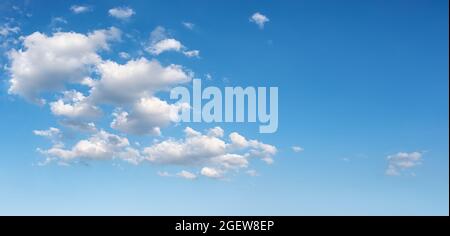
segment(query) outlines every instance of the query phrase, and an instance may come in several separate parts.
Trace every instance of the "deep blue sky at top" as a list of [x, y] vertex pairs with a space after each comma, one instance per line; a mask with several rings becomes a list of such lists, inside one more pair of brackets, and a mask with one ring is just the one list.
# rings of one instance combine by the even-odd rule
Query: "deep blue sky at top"
[[[180, 64], [190, 69], [201, 79], [209, 72], [214, 79], [205, 85], [224, 86], [279, 86], [279, 128], [276, 134], [258, 134], [256, 124], [219, 124], [228, 132], [236, 131], [277, 146], [280, 150], [272, 166], [255, 164], [260, 177], [237, 176], [231, 181], [165, 179], [154, 174], [162, 168], [150, 165], [113, 167], [110, 163], [94, 163], [84, 166], [63, 167], [55, 165], [40, 167], [35, 165], [41, 157], [35, 149], [49, 144], [31, 133], [34, 129], [44, 129], [57, 123], [46, 107], [39, 107], [7, 94], [9, 76], [3, 70], [0, 98], [0, 214], [238, 214], [301, 214], [364, 214], [399, 214], [403, 215], [426, 214], [448, 215], [449, 158], [448, 137], [448, 1], [188, 1], [22, 1], [0, 3], [0, 18], [13, 17], [20, 23], [21, 35], [28, 35], [36, 31], [52, 34], [51, 17], [64, 17], [68, 23], [61, 25], [63, 31], [85, 32], [115, 26], [131, 36], [112, 46], [112, 51], [103, 53], [104, 57], [123, 62], [116, 54], [123, 50], [135, 57], [155, 26], [163, 26], [190, 48], [200, 50], [201, 59], [190, 59], [171, 53], [157, 58], [164, 64]], [[424, 152], [424, 162], [415, 169], [416, 176], [385, 176], [386, 156], [396, 152]], [[129, 21], [123, 22], [108, 16], [108, 8], [127, 5], [137, 12]], [[271, 19], [262, 31], [247, 19], [257, 10]], [[74, 4], [89, 4], [94, 11], [79, 15], [72, 14], [69, 8]], [[168, 136], [181, 136], [181, 128], [169, 128], [163, 132]], [[14, 4], [33, 16], [29, 17], [10, 9]], [[196, 26], [192, 32], [184, 28], [182, 21], [193, 22]], [[306, 150], [299, 154], [291, 151], [293, 145], [303, 146]], [[193, 124], [189, 126], [201, 129], [214, 126], [214, 124]], [[151, 143], [151, 138], [135, 137], [141, 142]], [[2, 65], [9, 61], [2, 55]], [[111, 121], [105, 118], [105, 125]]]

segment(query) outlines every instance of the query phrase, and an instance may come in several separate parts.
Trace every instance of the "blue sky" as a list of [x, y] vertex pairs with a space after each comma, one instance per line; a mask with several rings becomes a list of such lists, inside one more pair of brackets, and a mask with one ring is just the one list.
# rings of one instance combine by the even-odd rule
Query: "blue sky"
[[[448, 215], [449, 204], [448, 87], [448, 1], [347, 1], [343, 3], [332, 1], [256, 1], [226, 1], [54, 1], [50, 6], [38, 1], [4, 1], [0, 2], [1, 77], [0, 108], [1, 112], [0, 155], [0, 214], [89, 215]], [[167, 90], [140, 96], [144, 85], [132, 87], [126, 94], [136, 96], [124, 103], [107, 103], [118, 90], [101, 90], [108, 86], [109, 72], [121, 65], [129, 72], [133, 70], [128, 61], [140, 61], [158, 80], [164, 76], [153, 68], [163, 68], [181, 73], [179, 80], [200, 78], [205, 86], [275, 86], [279, 88], [279, 126], [276, 133], [260, 134], [255, 123], [212, 123], [148, 124], [135, 115], [137, 126], [118, 122], [114, 113], [138, 114], [140, 101], [156, 97], [161, 100], [145, 100], [150, 107], [160, 101], [169, 101]], [[260, 151], [261, 157], [235, 159], [249, 163], [228, 169], [211, 157], [207, 163], [194, 163], [195, 158], [204, 157], [203, 149], [182, 150], [181, 162], [170, 162], [171, 150], [189, 147], [193, 140], [240, 145], [228, 135], [234, 132], [248, 141], [239, 152], [222, 151], [243, 156], [252, 150]], [[168, 47], [160, 54], [151, 53], [158, 41], [175, 39], [182, 47]], [[261, 27], [249, 20], [257, 11], [268, 19]], [[63, 97], [64, 91], [75, 91], [84, 95], [76, 101]], [[89, 131], [70, 128], [67, 123], [79, 125], [94, 124], [96, 128]], [[135, 134], [149, 127], [161, 126], [161, 133]], [[95, 152], [83, 153], [83, 144], [108, 149]], [[220, 125], [225, 135], [210, 136], [208, 130]], [[93, 77], [94, 86], [83, 84], [80, 75]], [[202, 133], [188, 138], [186, 126]], [[200, 55], [188, 57], [184, 53], [198, 49]], [[131, 82], [109, 89], [119, 89], [138, 81], [130, 77]], [[48, 62], [46, 55], [60, 60], [57, 65]], [[51, 43], [58, 36], [68, 45]], [[24, 44], [27, 39], [37, 45], [31, 49]], [[102, 114], [93, 119], [89, 116], [101, 109]], [[158, 149], [163, 143], [175, 148]], [[62, 80], [64, 86], [50, 89]], [[38, 99], [46, 99], [46, 104], [37, 104]], [[205, 166], [218, 172], [203, 171]], [[170, 68], [170, 64], [179, 65], [183, 68]], [[303, 151], [294, 151], [292, 147], [301, 147]], [[59, 100], [67, 106], [56, 106]], [[77, 13], [74, 6], [82, 6]], [[72, 62], [75, 68], [65, 66]], [[88, 37], [97, 31], [96, 37]]]

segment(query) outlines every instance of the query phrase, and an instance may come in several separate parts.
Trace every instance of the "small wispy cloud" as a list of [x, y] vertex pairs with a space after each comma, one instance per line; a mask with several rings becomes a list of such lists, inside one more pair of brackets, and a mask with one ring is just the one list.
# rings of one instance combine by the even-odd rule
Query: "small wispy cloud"
[[259, 174], [256, 170], [250, 170], [246, 171], [246, 174], [252, 177], [256, 177], [260, 175]]
[[188, 171], [184, 170], [180, 171], [182, 172], [177, 173], [177, 176], [185, 179], [192, 180], [196, 179], [197, 177], [196, 175]]
[[72, 5], [70, 8], [71, 11], [76, 14], [86, 13], [87, 12], [92, 11], [92, 7], [91, 6], [83, 5]]
[[17, 26], [10, 26], [9, 24], [5, 24], [0, 26], [0, 36], [5, 37], [11, 34], [16, 34], [20, 32], [20, 28]]
[[200, 51], [198, 50], [191, 50], [189, 51], [184, 51], [183, 54], [188, 57], [199, 57]]
[[165, 177], [171, 177], [172, 175], [166, 171], [158, 171], [157, 174], [158, 176]]
[[125, 59], [129, 59], [130, 57], [130, 55], [126, 52], [120, 52], [119, 55], [120, 58]]
[[299, 146], [293, 146], [291, 147], [294, 152], [298, 153], [304, 151], [304, 148], [303, 148]]
[[182, 22], [182, 25], [186, 28], [190, 30], [193, 30], [195, 26], [195, 24], [191, 22]]

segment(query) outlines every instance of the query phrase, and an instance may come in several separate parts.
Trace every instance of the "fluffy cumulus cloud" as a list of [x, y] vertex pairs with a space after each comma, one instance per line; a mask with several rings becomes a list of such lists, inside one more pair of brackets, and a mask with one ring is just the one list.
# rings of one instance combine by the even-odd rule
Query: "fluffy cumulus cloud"
[[88, 75], [95, 65], [101, 62], [101, 57], [97, 54], [97, 50], [108, 49], [108, 41], [120, 39], [121, 32], [116, 28], [112, 27], [106, 30], [98, 30], [87, 34], [83, 34], [71, 32], [59, 32], [50, 36], [37, 32], [23, 38], [23, 48], [19, 50], [12, 49], [9, 53], [11, 64], [9, 70], [11, 77], [9, 81], [10, 83], [9, 93], [19, 95], [31, 101], [40, 103], [44, 102], [38, 97], [42, 92], [51, 91], [57, 91], [63, 89], [65, 84], [79, 82]]
[[258, 25], [259, 28], [262, 29], [264, 28], [265, 23], [269, 22], [269, 18], [262, 14], [258, 12], [255, 12], [250, 18], [250, 22], [252, 22]]
[[42, 153], [50, 158], [55, 158], [61, 161], [68, 162], [81, 159], [96, 160], [109, 160], [117, 158], [133, 163], [138, 163], [140, 156], [139, 151], [131, 147], [127, 138], [112, 134], [102, 130], [100, 130], [88, 138], [79, 141], [71, 148], [66, 148], [61, 145], [55, 145], [49, 149], [45, 150], [38, 150]]
[[214, 168], [208, 167], [203, 167], [201, 170], [201, 175], [211, 178], [217, 178], [215, 179], [223, 178], [223, 174], [222, 171], [219, 170]]
[[102, 113], [98, 107], [90, 103], [86, 97], [81, 93], [72, 89], [71, 91], [67, 91], [63, 92], [63, 97], [54, 102], [50, 103], [50, 107], [53, 114], [57, 116], [62, 116], [73, 119], [91, 119], [95, 118], [100, 117]]
[[184, 51], [183, 54], [188, 57], [199, 57], [200, 53], [199, 50], [191, 50], [189, 51]]
[[116, 104], [128, 104], [133, 103], [144, 97], [149, 97], [155, 92], [161, 90], [166, 90], [172, 86], [188, 82], [192, 80], [192, 74], [178, 65], [170, 65], [165, 67], [155, 60], [150, 61], [144, 58], [129, 61], [125, 64], [119, 64], [113, 61], [105, 61], [98, 65], [98, 71], [100, 75], [100, 80], [93, 81], [91, 92], [92, 99], [98, 102]]
[[[215, 177], [222, 176], [227, 170], [237, 170], [248, 167], [252, 158], [259, 158], [268, 163], [272, 163], [272, 157], [276, 154], [277, 150], [274, 146], [260, 142], [256, 140], [249, 140], [237, 133], [233, 133], [229, 135], [229, 141], [222, 139], [223, 134], [223, 130], [218, 127], [211, 129], [204, 134], [189, 127], [185, 129], [185, 138], [180, 140], [170, 139], [162, 141], [144, 149], [143, 154], [146, 160], [152, 163], [186, 166], [200, 166], [207, 167], [202, 175], [210, 177]], [[246, 143], [235, 144], [237, 135], [241, 141]], [[214, 169], [217, 174], [212, 174]]]
[[402, 174], [402, 172], [415, 167], [420, 164], [421, 164], [423, 153], [419, 152], [413, 152], [409, 153], [405, 152], [399, 152], [399, 153], [387, 156], [388, 166], [386, 170], [386, 175], [393, 176], [397, 176]]
[[114, 7], [116, 8], [109, 9], [108, 14], [109, 12], [109, 15], [118, 19], [122, 20], [126, 20], [128, 19], [135, 14], [135, 12], [132, 8], [126, 7]]
[[142, 98], [135, 104], [131, 113], [124, 111], [118, 111], [113, 114], [115, 118], [111, 123], [111, 127], [128, 134], [135, 134], [140, 135], [147, 134], [160, 135], [161, 133], [160, 129], [167, 126], [171, 123], [177, 121], [180, 112], [184, 107], [188, 108], [189, 104], [169, 104], [165, 101], [163, 101], [156, 97], [149, 98]]
[[151, 45], [148, 49], [149, 52], [154, 55], [158, 55], [164, 52], [169, 51], [173, 51], [180, 52], [183, 46], [179, 41], [175, 39], [170, 38], [168, 39], [164, 39], [155, 43]]

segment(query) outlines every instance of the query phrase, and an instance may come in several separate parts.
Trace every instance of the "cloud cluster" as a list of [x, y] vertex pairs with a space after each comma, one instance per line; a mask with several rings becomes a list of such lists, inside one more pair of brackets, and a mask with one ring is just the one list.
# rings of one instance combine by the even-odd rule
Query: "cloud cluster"
[[261, 142], [257, 140], [249, 140], [243, 136], [235, 132], [231, 133], [228, 137], [228, 143], [223, 137], [224, 132], [220, 127], [216, 127], [207, 131], [205, 134], [188, 127], [184, 130], [185, 134], [185, 138], [180, 140], [170, 139], [154, 144], [152, 146], [144, 148], [143, 153], [145, 160], [153, 163], [195, 167], [202, 166], [201, 175], [214, 178], [222, 177], [224, 173], [230, 170], [237, 170], [248, 167], [252, 158], [259, 158], [269, 164], [273, 162], [273, 157], [277, 152], [276, 147]]
[[96, 106], [90, 103], [86, 97], [81, 93], [75, 90], [72, 90], [63, 92], [63, 97], [55, 101], [50, 103], [50, 108], [53, 114], [57, 116], [63, 116], [72, 119], [78, 120], [87, 119], [89, 120], [95, 118], [100, 117], [102, 114], [101, 110]]
[[[216, 179], [225, 178], [228, 173], [248, 168], [253, 159], [259, 159], [269, 164], [273, 162], [273, 158], [277, 152], [277, 148], [257, 140], [247, 138], [234, 131], [225, 138], [225, 132], [220, 126], [202, 132], [186, 127], [182, 138], [166, 138], [147, 146], [141, 146], [128, 140], [129, 135], [161, 135], [161, 129], [179, 121], [180, 110], [190, 109], [189, 104], [171, 104], [158, 97], [160, 92], [166, 92], [174, 87], [191, 81], [195, 74], [182, 66], [173, 64], [163, 65], [156, 59], [132, 58], [126, 52], [120, 52], [119, 56], [125, 61], [121, 63], [102, 57], [109, 54], [113, 42], [121, 42], [123, 32], [117, 28], [111, 27], [86, 33], [68, 32], [56, 32], [52, 34], [37, 32], [19, 38], [22, 46], [8, 51], [9, 64], [6, 68], [9, 75], [9, 94], [20, 96], [31, 102], [46, 106], [57, 119], [62, 129], [52, 127], [47, 130], [33, 130], [34, 134], [48, 139], [52, 143], [49, 148], [37, 150], [46, 157], [46, 162], [56, 161], [65, 164], [85, 160], [122, 160], [133, 164], [148, 163], [156, 165], [173, 165], [185, 168], [192, 168], [196, 171], [183, 169], [175, 174], [161, 172], [160, 176], [170, 176], [193, 180], [201, 176]], [[154, 56], [170, 51], [178, 52], [188, 57], [199, 57], [200, 50], [190, 50], [162, 27], [157, 27], [152, 33], [145, 49]], [[110, 15], [121, 20], [126, 20], [136, 13], [133, 9], [126, 7], [119, 7], [108, 10]], [[21, 28], [8, 27], [0, 28], [0, 36], [5, 37], [19, 33]], [[85, 5], [73, 5], [70, 9], [75, 15], [91, 11], [92, 7]], [[65, 127], [78, 132], [74, 135], [77, 141], [68, 143], [64, 140]], [[104, 117], [111, 118], [109, 123], [111, 130], [97, 126]], [[184, 26], [190, 30], [195, 26], [191, 23], [184, 22]], [[252, 170], [247, 173], [256, 177], [256, 172]], [[60, 22], [64, 19], [55, 17], [54, 21]]]
[[[111, 127], [126, 134], [149, 134], [160, 135], [160, 129], [177, 120], [177, 113], [188, 105], [172, 105], [155, 97], [155, 93], [169, 89], [173, 86], [191, 81], [193, 73], [178, 65], [163, 66], [156, 60], [150, 61], [143, 57], [127, 61], [124, 65], [110, 60], [103, 60], [98, 51], [110, 49], [110, 41], [119, 40], [122, 32], [116, 28], [112, 27], [104, 30], [97, 30], [87, 34], [83, 34], [71, 32], [59, 32], [50, 36], [37, 32], [25, 37], [23, 41], [23, 48], [19, 50], [14, 49], [9, 52], [10, 58], [10, 81], [9, 93], [21, 96], [36, 103], [45, 104], [42, 95], [49, 92], [60, 94], [58, 99], [49, 103], [52, 114], [63, 119], [62, 124], [80, 130], [93, 131], [95, 126], [89, 124], [103, 115], [101, 106], [107, 104], [115, 106], [114, 119], [111, 123]], [[73, 85], [80, 85], [87, 88], [87, 94], [74, 89], [66, 89]]]
[[[70, 148], [66, 148], [64, 144], [58, 140], [61, 134], [58, 129], [52, 128], [48, 130], [38, 131], [34, 131], [35, 135], [44, 136], [49, 138], [55, 140], [54, 145], [48, 149], [39, 151], [50, 159], [65, 162], [69, 162], [82, 159], [91, 160], [105, 160], [120, 159], [135, 164], [146, 162], [159, 165], [173, 165], [182, 167], [199, 168], [199, 174], [206, 177], [219, 179], [224, 177], [230, 171], [236, 171], [249, 167], [251, 159], [261, 159], [268, 163], [272, 163], [272, 157], [276, 154], [277, 150], [274, 146], [255, 140], [250, 140], [235, 132], [231, 133], [226, 141], [223, 137], [224, 131], [219, 127], [215, 127], [203, 133], [188, 127], [184, 129], [185, 137], [179, 140], [171, 138], [165, 140], [140, 149], [132, 146], [127, 138], [112, 134], [102, 130], [96, 132], [86, 139], [83, 139], [77, 142]], [[197, 175], [186, 171], [181, 171], [177, 176], [189, 179], [195, 179]], [[166, 172], [161, 172], [160, 176], [172, 176]], [[253, 171], [249, 174], [256, 175]], [[239, 139], [235, 140], [238, 135]]]

